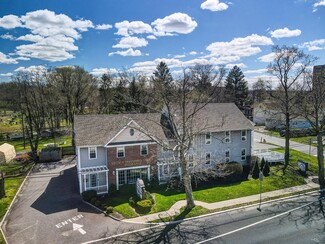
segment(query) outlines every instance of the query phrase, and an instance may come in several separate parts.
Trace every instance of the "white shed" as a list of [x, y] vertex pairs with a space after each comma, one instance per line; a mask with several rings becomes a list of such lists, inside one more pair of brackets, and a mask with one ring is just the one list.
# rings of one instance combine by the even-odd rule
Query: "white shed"
[[15, 158], [16, 154], [14, 146], [11, 145], [7, 143], [5, 143], [0, 146], [0, 163], [6, 163], [10, 161], [14, 158]]

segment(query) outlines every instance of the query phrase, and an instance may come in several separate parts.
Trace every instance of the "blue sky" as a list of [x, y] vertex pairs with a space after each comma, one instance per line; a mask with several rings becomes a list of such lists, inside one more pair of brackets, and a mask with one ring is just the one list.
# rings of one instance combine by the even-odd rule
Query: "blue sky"
[[113, 73], [123, 69], [139, 73], [151, 74], [159, 61], [165, 61], [176, 76], [182, 69], [198, 63], [203, 64], [223, 65], [230, 69], [234, 64], [240, 66], [250, 84], [260, 77], [268, 80], [269, 75], [265, 73], [267, 65], [272, 60], [271, 45], [294, 45], [319, 58], [316, 64], [325, 64], [325, 0], [234, 0], [230, 1], [206, 0], [72, 0], [67, 1], [57, 0], [0, 0], [0, 81], [8, 81], [15, 72], [22, 70], [42, 69], [42, 67], [50, 67], [72, 65], [80, 65], [96, 76], [108, 71]]

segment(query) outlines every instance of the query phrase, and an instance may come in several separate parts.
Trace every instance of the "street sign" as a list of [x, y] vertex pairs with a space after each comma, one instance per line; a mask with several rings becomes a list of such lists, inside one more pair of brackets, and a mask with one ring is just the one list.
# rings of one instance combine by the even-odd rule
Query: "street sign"
[[262, 181], [263, 181], [263, 179], [264, 177], [262, 172], [260, 170], [259, 175], [259, 180]]
[[82, 228], [84, 226], [79, 224], [73, 223], [73, 231], [78, 230], [82, 235], [86, 234], [86, 230], [85, 232]]

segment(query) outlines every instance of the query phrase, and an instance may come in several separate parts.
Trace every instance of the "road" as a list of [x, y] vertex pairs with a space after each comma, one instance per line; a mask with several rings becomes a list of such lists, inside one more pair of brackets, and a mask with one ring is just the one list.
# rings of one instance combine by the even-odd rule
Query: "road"
[[279, 201], [269, 204], [262, 205], [261, 212], [257, 211], [256, 206], [237, 210], [232, 210], [227, 212], [216, 214], [206, 217], [182, 222], [175, 224], [149, 228], [145, 230], [130, 234], [119, 235], [88, 243], [230, 243], [243, 244], [266, 243], [325, 243], [325, 235], [324, 231], [325, 225], [325, 220], [323, 215], [319, 211], [317, 196], [310, 196], [306, 197], [294, 198], [288, 201]]
[[[268, 135], [254, 131], [254, 136], [253, 134], [255, 144], [260, 142], [264, 140], [268, 143], [270, 143], [283, 147], [285, 146], [285, 140], [286, 139]], [[290, 148], [301, 152], [315, 156], [317, 155], [317, 147], [311, 146], [305, 144], [299, 143], [292, 141], [290, 141]]]
[[50, 164], [38, 165], [28, 177], [13, 205], [11, 210], [6, 218], [2, 228], [9, 244], [24, 243], [79, 243], [105, 236], [124, 232], [130, 229], [140, 228], [143, 226], [138, 226], [116, 221], [102, 214], [82, 201], [79, 194], [76, 168], [74, 164]]

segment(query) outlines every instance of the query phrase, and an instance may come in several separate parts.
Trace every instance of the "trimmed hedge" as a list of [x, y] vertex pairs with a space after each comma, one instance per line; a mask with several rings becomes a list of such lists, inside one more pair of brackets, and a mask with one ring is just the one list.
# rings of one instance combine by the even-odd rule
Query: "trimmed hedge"
[[138, 201], [136, 204], [136, 211], [141, 214], [145, 214], [149, 212], [150, 212], [152, 205], [152, 201], [150, 200], [145, 199], [145, 200]]
[[83, 192], [82, 191], [82, 196], [83, 200], [88, 201], [86, 202], [90, 202], [92, 199], [97, 197], [97, 192], [94, 190], [88, 190]]

